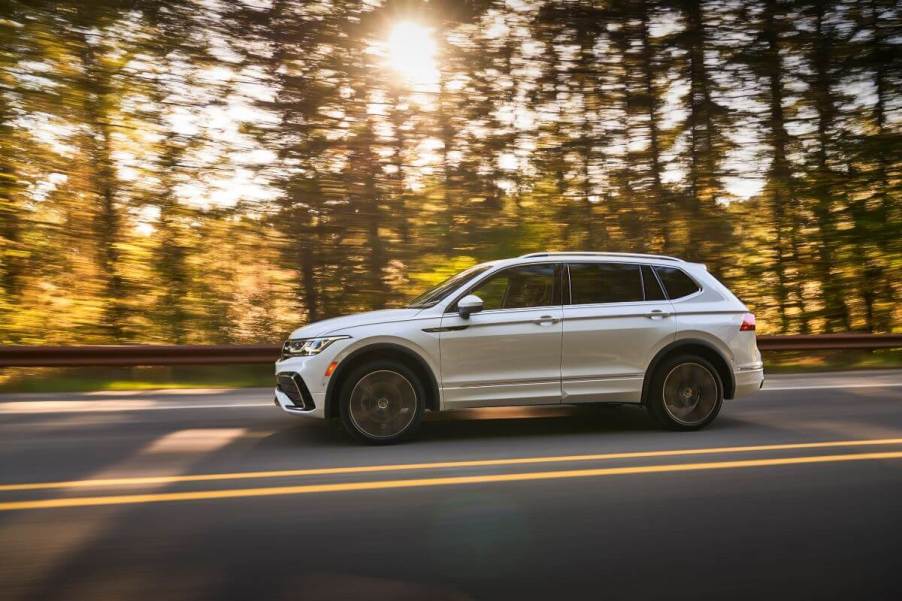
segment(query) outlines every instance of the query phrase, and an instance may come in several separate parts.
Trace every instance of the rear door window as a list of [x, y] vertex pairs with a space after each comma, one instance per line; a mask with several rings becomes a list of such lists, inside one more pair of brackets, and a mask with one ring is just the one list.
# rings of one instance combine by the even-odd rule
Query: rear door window
[[671, 267], [656, 266], [655, 269], [667, 293], [668, 297], [672, 300], [682, 298], [690, 295], [700, 290], [699, 285], [680, 269]]
[[570, 279], [571, 305], [588, 304], [644, 301], [644, 295], [640, 265], [630, 264], [602, 263], [574, 263], [569, 265]]

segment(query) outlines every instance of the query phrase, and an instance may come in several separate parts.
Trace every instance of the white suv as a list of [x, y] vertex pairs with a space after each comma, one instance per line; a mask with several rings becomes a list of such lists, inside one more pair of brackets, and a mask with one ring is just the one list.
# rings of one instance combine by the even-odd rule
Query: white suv
[[744, 304], [701, 265], [666, 256], [591, 252], [541, 252], [477, 265], [454, 276], [410, 302], [405, 308], [376, 311], [325, 320], [297, 329], [285, 343], [276, 370], [275, 403], [288, 413], [322, 418], [339, 417], [348, 431], [366, 442], [391, 443], [417, 430], [425, 412], [477, 407], [597, 403], [634, 403], [643, 405], [665, 427], [684, 431], [704, 427], [717, 416], [723, 401], [755, 391], [763, 385], [763, 364], [756, 344], [755, 319]]

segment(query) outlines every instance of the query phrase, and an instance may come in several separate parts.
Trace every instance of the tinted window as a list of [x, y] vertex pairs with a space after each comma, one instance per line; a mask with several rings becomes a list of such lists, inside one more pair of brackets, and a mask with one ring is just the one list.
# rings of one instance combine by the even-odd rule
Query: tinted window
[[643, 265], [642, 270], [645, 298], [648, 301], [665, 300], [665, 296], [656, 277], [655, 276], [650, 266]]
[[655, 266], [655, 269], [661, 280], [670, 299], [678, 299], [689, 295], [699, 290], [699, 286], [687, 275], [681, 270], [676, 268]]
[[641, 301], [644, 299], [639, 265], [598, 263], [594, 264], [570, 264], [570, 275], [571, 304], [587, 304]]
[[554, 296], [555, 266], [548, 264], [516, 267], [502, 271], [486, 280], [471, 292], [483, 300], [485, 310], [535, 307], [555, 305]]

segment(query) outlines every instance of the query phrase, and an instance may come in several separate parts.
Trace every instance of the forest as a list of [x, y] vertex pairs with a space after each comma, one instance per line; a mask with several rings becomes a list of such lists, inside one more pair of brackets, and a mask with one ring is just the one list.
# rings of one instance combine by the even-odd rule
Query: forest
[[755, 312], [762, 333], [887, 332], [900, 330], [902, 279], [902, 12], [896, 0], [0, 0], [0, 344], [201, 343], [279, 342], [294, 327], [329, 316], [402, 305], [427, 287], [477, 262], [542, 250], [660, 252], [703, 263]]

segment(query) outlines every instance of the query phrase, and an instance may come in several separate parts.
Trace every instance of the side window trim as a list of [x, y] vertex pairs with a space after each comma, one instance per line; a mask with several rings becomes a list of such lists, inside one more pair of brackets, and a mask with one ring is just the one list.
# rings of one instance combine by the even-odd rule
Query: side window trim
[[505, 313], [528, 312], [539, 310], [548, 310], [561, 308], [559, 305], [541, 305], [543, 306], [527, 307], [501, 308], [484, 310], [479, 312], [479, 315], [488, 315], [500, 313]]
[[509, 270], [523, 267], [542, 266], [553, 266], [556, 277], [553, 276], [554, 287], [552, 293], [552, 303], [556, 298], [560, 299], [558, 304], [546, 305], [534, 307], [524, 307], [489, 309], [482, 312], [485, 313], [493, 313], [501, 311], [522, 311], [546, 308], [554, 308], [562, 306], [563, 296], [563, 292], [561, 288], [561, 279], [562, 263], [551, 261], [546, 262], [528, 263], [523, 263], [504, 267], [495, 271], [491, 271], [469, 286], [462, 292], [448, 305], [443, 313], [455, 313], [457, 310], [457, 303], [465, 296], [469, 294], [489, 279], [504, 272]]
[[666, 288], [663, 283], [654, 265], [646, 265], [652, 273], [661, 291], [664, 296], [664, 300], [669, 302], [671, 300], [668, 293]]
[[[563, 294], [561, 299], [562, 303], [562, 306], [572, 305], [572, 282], [570, 270], [570, 264], [569, 262], [565, 264], [566, 268], [566, 278], [567, 282], [566, 291], [567, 289], [566, 299], [564, 299]], [[563, 286], [562, 291], [563, 293]]]
[[640, 280], [643, 298], [642, 301], [646, 302], [648, 301], [646, 291], [644, 272], [641, 263], [639, 266]]

